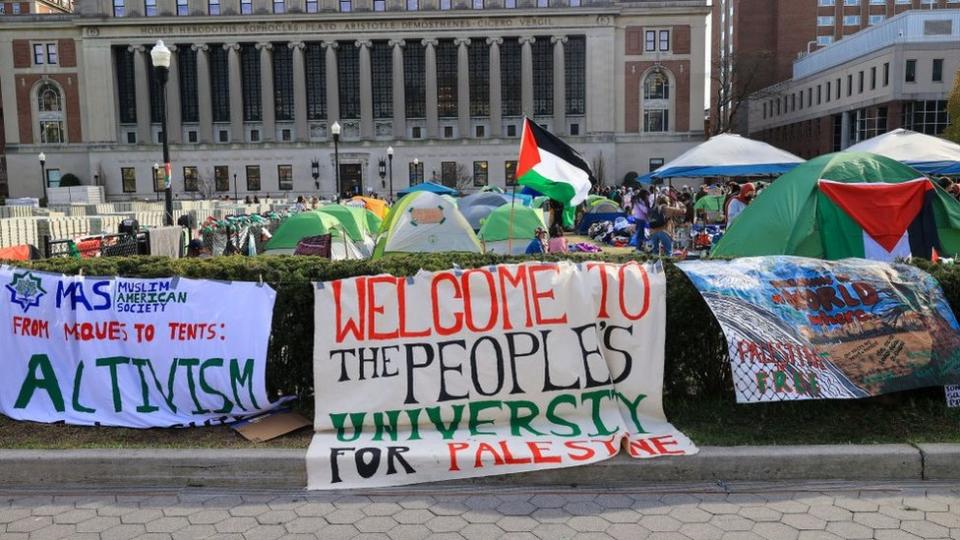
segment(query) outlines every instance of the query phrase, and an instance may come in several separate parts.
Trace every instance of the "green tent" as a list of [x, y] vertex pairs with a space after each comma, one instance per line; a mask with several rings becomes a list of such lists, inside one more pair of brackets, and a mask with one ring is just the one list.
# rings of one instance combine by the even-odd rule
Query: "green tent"
[[[923, 178], [923, 174], [897, 161], [876, 154], [853, 152], [839, 152], [818, 157], [798, 166], [775, 181], [749, 206], [735, 219], [712, 252], [712, 256], [731, 257], [772, 255], [793, 255], [827, 259], [828, 248], [834, 252], [840, 252], [837, 242], [846, 243], [842, 250], [848, 253], [862, 253], [864, 248], [851, 245], [852, 239], [840, 231], [858, 227], [849, 216], [830, 203], [824, 204], [824, 196], [818, 186], [820, 179], [846, 183], [880, 183], [895, 184]], [[935, 189], [932, 203], [933, 217], [944, 254], [960, 254], [960, 204], [935, 184]]]
[[306, 237], [317, 236], [327, 234], [332, 234], [334, 238], [340, 238], [342, 225], [334, 216], [323, 213], [318, 210], [311, 210], [291, 215], [282, 222], [265, 247], [266, 251], [277, 250], [292, 250], [296, 248], [299, 241]]
[[[546, 229], [542, 210], [518, 205], [504, 205], [497, 208], [483, 220], [478, 236], [488, 253], [513, 254], [523, 254], [527, 246], [534, 237], [537, 228]], [[514, 222], [511, 227], [511, 214]]]
[[538, 196], [533, 199], [531, 206], [533, 208], [543, 208], [546, 203], [550, 200], [549, 197], [543, 196]]
[[694, 210], [702, 210], [705, 212], [722, 212], [723, 210], [724, 196], [720, 195], [705, 195], [696, 202], [694, 206]]
[[456, 205], [440, 195], [426, 191], [413, 191], [404, 196], [392, 206], [381, 226], [381, 232], [372, 255], [375, 259], [391, 253], [483, 252], [480, 243], [466, 219], [459, 211]]
[[367, 228], [371, 235], [376, 236], [379, 232], [381, 227], [382, 221], [374, 212], [364, 209]]
[[334, 217], [342, 224], [344, 229], [352, 241], [357, 242], [362, 242], [365, 235], [369, 237], [372, 233], [368, 225], [367, 209], [356, 206], [347, 206], [339, 204], [330, 204], [319, 207], [317, 211]]

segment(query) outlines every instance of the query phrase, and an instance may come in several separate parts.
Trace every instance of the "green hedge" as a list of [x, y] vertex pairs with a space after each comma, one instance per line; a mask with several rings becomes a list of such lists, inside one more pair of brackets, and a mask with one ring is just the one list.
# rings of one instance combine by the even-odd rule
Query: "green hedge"
[[[312, 360], [314, 321], [311, 282], [385, 273], [401, 276], [413, 275], [422, 268], [426, 270], [442, 270], [457, 265], [464, 269], [533, 259], [529, 257], [504, 257], [489, 255], [442, 254], [438, 255], [393, 256], [377, 261], [346, 261], [332, 262], [321, 258], [284, 256], [230, 257], [173, 260], [160, 257], [141, 257], [86, 259], [52, 259], [28, 263], [30, 267], [43, 271], [77, 274], [82, 269], [86, 276], [158, 277], [176, 275], [193, 278], [247, 281], [263, 280], [277, 291], [268, 359], [267, 382], [271, 393], [299, 395], [303, 407], [312, 408], [313, 373]], [[718, 324], [700, 295], [685, 276], [671, 263], [665, 262], [667, 277], [667, 326], [664, 389], [668, 397], [695, 396], [699, 399], [732, 398], [732, 386], [725, 341]], [[960, 306], [960, 268], [920, 263], [921, 267], [929, 271], [941, 282], [951, 306]], [[637, 259], [633, 256], [596, 255], [537, 258], [541, 260], [601, 260], [620, 262]]]

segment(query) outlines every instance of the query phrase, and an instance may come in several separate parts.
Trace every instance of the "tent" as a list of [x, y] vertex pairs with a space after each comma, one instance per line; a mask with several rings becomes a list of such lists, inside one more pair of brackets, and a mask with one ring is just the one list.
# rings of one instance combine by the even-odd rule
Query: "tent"
[[0, 260], [21, 261], [35, 260], [40, 258], [38, 250], [33, 246], [29, 244], [22, 244], [13, 246], [0, 248]]
[[371, 235], [371, 236], [375, 237], [379, 233], [382, 222], [382, 219], [373, 212], [369, 210], [365, 210], [365, 216], [367, 224], [367, 228]]
[[960, 174], [960, 145], [941, 138], [900, 128], [861, 142], [848, 148], [847, 151], [868, 152], [881, 155], [904, 163], [926, 174], [951, 174], [949, 170], [954, 170], [953, 174]]
[[636, 179], [642, 183], [648, 183], [652, 180], [675, 177], [755, 176], [774, 176], [786, 173], [804, 161], [799, 157], [765, 143], [753, 140], [734, 134], [722, 134], [713, 137], [685, 152], [675, 159], [665, 164], [653, 172]]
[[488, 216], [498, 207], [507, 204], [507, 200], [501, 194], [493, 192], [480, 192], [461, 198], [458, 203], [458, 208], [473, 229], [478, 231], [481, 227], [481, 221]]
[[358, 202], [363, 204], [366, 209], [370, 211], [381, 220], [385, 217], [389, 209], [389, 206], [385, 200], [362, 196], [356, 196], [351, 199], [352, 202]]
[[485, 219], [478, 235], [487, 253], [508, 254], [523, 254], [530, 242], [535, 236], [535, 232], [538, 227], [547, 230], [541, 210], [518, 205], [504, 205], [497, 208]]
[[591, 224], [604, 221], [614, 221], [618, 218], [627, 216], [617, 203], [605, 197], [595, 195], [587, 198], [586, 209], [578, 225], [577, 230], [579, 234], [586, 234]]
[[457, 195], [457, 190], [429, 181], [424, 181], [423, 183], [416, 184], [398, 192], [398, 195], [402, 197], [410, 193], [422, 191], [433, 193], [440, 195]]
[[293, 254], [300, 240], [309, 237], [331, 234], [331, 258], [335, 260], [346, 259], [364, 259], [364, 254], [350, 238], [340, 221], [332, 215], [315, 210], [311, 210], [291, 215], [282, 222], [265, 247], [265, 255]]
[[505, 193], [504, 189], [498, 186], [494, 185], [487, 185], [482, 188], [481, 188], [480, 192], [488, 192], [501, 193]]
[[708, 222], [723, 222], [724, 204], [725, 197], [722, 195], [704, 195], [694, 204], [694, 211], [696, 215], [705, 214], [706, 218]]
[[[885, 203], [863, 195], [862, 188], [886, 184], [902, 184], [905, 190], [910, 188], [911, 181], [924, 178], [921, 173], [895, 160], [869, 153], [840, 152], [821, 156], [797, 167], [774, 182], [734, 220], [712, 252], [712, 256], [733, 257], [770, 255], [793, 255], [829, 259], [867, 255], [868, 246], [864, 234], [871, 224], [858, 224], [850, 212], [838, 209], [839, 204], [824, 190], [829, 186], [833, 191], [845, 184], [861, 190], [858, 196], [861, 205]], [[921, 200], [924, 210], [915, 216], [929, 216], [929, 221], [921, 224], [925, 233], [936, 236], [943, 254], [960, 254], [960, 204], [941, 189], [926, 181], [931, 186]], [[880, 207], [871, 213], [883, 225], [903, 220], [900, 202]], [[894, 234], [914, 236], [914, 222], [909, 227]]]
[[436, 194], [425, 191], [416, 191], [405, 196], [392, 207], [381, 227], [382, 231], [373, 254], [375, 259], [391, 253], [446, 252], [483, 252], [480, 243], [470, 225], [454, 204]]
[[377, 231], [370, 229], [366, 209], [362, 207], [337, 204], [330, 204], [319, 207], [316, 211], [334, 216], [342, 225], [349, 238], [366, 257], [370, 256], [374, 247], [374, 241], [373, 236]]

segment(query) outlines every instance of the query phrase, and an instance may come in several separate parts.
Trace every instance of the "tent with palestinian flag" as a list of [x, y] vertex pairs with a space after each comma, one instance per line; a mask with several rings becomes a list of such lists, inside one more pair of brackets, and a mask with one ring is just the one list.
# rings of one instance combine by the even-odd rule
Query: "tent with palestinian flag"
[[573, 225], [573, 208], [585, 201], [590, 193], [592, 172], [589, 166], [579, 153], [560, 139], [529, 119], [525, 117], [522, 132], [520, 149], [516, 173], [519, 184], [563, 204], [565, 208], [564, 223], [568, 227]]
[[802, 164], [773, 182], [733, 222], [714, 249], [711, 255], [727, 257], [770, 255], [794, 255], [834, 260], [850, 257], [889, 261], [907, 257], [933, 258], [935, 254], [951, 257], [960, 253], [960, 203], [916, 170], [890, 158], [864, 152], [840, 152], [821, 156]]

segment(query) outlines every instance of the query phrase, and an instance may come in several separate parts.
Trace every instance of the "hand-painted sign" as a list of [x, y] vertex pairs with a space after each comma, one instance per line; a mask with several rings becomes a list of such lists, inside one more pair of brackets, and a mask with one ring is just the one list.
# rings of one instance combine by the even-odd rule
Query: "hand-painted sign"
[[504, 265], [462, 271], [422, 272], [410, 279], [381, 275], [318, 283], [315, 292], [315, 336], [316, 434], [308, 454], [308, 482], [313, 490], [395, 485], [554, 468], [597, 462], [617, 454], [623, 445], [635, 458], [695, 454], [695, 445], [666, 421], [662, 407], [665, 306], [665, 278], [661, 268], [637, 264], [567, 263]]
[[960, 382], [960, 328], [936, 280], [914, 266], [853, 259], [830, 261], [797, 257], [773, 256], [721, 261], [692, 261], [677, 264], [699, 290], [716, 317], [726, 337], [738, 402], [750, 402], [831, 398], [856, 398], [921, 387]]
[[275, 293], [271, 288], [253, 283], [233, 283], [172, 278], [137, 279], [66, 276], [0, 266], [0, 341], [4, 348], [0, 360], [0, 412], [14, 419], [87, 425], [104, 425], [142, 428], [217, 423], [260, 412], [270, 407], [265, 388], [265, 361]]

